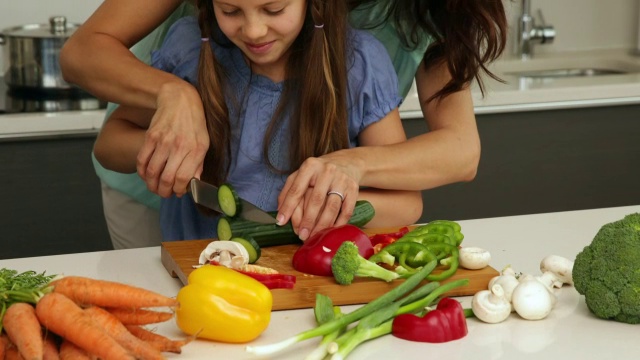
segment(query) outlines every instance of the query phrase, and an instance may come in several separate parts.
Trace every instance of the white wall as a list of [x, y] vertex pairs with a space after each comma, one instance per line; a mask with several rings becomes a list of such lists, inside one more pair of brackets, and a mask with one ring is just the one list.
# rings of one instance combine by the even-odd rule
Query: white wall
[[[640, 0], [531, 0], [531, 11], [535, 18], [537, 26], [541, 24], [537, 11], [541, 9], [545, 22], [549, 25], [553, 25], [556, 31], [556, 36], [553, 43], [535, 46], [535, 52], [540, 53], [568, 50], [602, 49], [613, 48], [635, 48], [638, 40], [638, 20], [640, 16]], [[515, 39], [517, 35], [518, 18], [522, 8], [522, 0], [504, 0], [505, 8], [507, 9], [510, 26], [509, 39], [509, 56], [515, 52]]]
[[[640, 12], [640, 0], [531, 0], [532, 13], [537, 16], [537, 10], [541, 9], [547, 23], [555, 27], [557, 35], [553, 43], [535, 47], [535, 51], [539, 53], [555, 51], [606, 48], [634, 48], [638, 41], [638, 20]], [[49, 16], [56, 15], [65, 15], [70, 22], [83, 22], [100, 4], [103, 0], [1, 0], [0, 9], [0, 29], [20, 25], [35, 23], [47, 23]], [[508, 55], [514, 53], [517, 21], [521, 8], [522, 0], [504, 0], [511, 26], [509, 34], [509, 48]], [[0, 58], [0, 70], [3, 67]]]

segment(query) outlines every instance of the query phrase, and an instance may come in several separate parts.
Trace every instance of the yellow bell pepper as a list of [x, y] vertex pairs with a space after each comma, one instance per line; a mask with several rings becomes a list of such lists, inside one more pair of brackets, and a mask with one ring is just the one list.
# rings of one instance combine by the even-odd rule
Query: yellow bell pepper
[[270, 321], [273, 300], [271, 292], [265, 285], [250, 277], [223, 266], [205, 265], [189, 273], [188, 284], [179, 291], [177, 298], [180, 304], [175, 314], [178, 327], [184, 332], [190, 335], [195, 335], [199, 338], [232, 343], [241, 343], [250, 341], [258, 337], [267, 327]]

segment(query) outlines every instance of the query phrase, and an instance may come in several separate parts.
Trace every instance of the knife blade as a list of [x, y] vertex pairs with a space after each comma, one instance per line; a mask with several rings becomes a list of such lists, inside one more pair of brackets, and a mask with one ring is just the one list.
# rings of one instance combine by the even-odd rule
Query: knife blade
[[[195, 202], [212, 210], [223, 213], [218, 200], [218, 187], [195, 178], [190, 179], [190, 191]], [[273, 216], [249, 202], [249, 201], [239, 198], [241, 203], [239, 216], [244, 219], [265, 224], [274, 224], [278, 221]]]

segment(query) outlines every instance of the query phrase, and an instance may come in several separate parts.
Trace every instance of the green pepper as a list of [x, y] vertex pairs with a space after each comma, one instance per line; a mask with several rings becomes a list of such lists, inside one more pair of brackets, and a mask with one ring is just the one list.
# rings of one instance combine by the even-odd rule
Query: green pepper
[[403, 241], [408, 241], [417, 242], [422, 244], [433, 243], [438, 243], [442, 242], [457, 246], [454, 237], [445, 234], [437, 233], [427, 233], [429, 232], [414, 236], [404, 236], [396, 241], [402, 242]]
[[427, 275], [426, 279], [432, 281], [440, 281], [451, 277], [457, 270], [459, 264], [458, 255], [459, 254], [458, 247], [444, 242], [435, 242], [423, 244], [418, 242], [408, 241], [397, 241], [383, 248], [383, 249], [369, 258], [370, 261], [378, 263], [384, 263], [388, 265], [399, 264], [394, 270], [404, 277], [409, 276], [416, 272], [425, 264], [434, 259], [438, 259], [435, 254], [447, 260], [446, 264], [441, 265], [449, 266], [439, 273]]
[[432, 281], [441, 281], [450, 277], [457, 271], [459, 263], [459, 251], [457, 246], [453, 246], [449, 244], [443, 243], [430, 243], [425, 245], [429, 251], [433, 252], [438, 251], [442, 254], [447, 257], [448, 261], [447, 262], [448, 268], [437, 274], [429, 274], [425, 279]]
[[396, 261], [399, 265], [401, 275], [406, 276], [415, 273], [420, 268], [429, 262], [437, 259], [427, 247], [419, 242], [407, 241], [399, 242], [398, 241], [386, 246], [379, 252], [373, 255], [369, 259], [370, 261], [378, 263], [384, 263], [388, 265], [393, 265]]
[[[423, 243], [433, 241], [450, 243], [452, 245], [459, 246], [462, 242], [464, 236], [461, 232], [461, 228], [459, 224], [453, 221], [443, 220], [435, 220], [423, 225], [422, 225], [412, 230], [397, 241], [411, 241]], [[446, 235], [449, 239], [445, 238]]]
[[431, 233], [435, 232], [438, 233], [445, 233], [450, 236], [448, 230], [444, 230], [444, 228], [448, 228], [452, 230], [453, 234], [452, 236], [456, 242], [456, 246], [460, 246], [465, 236], [461, 232], [461, 226], [457, 222], [448, 220], [434, 220], [429, 222], [426, 226], [431, 228]]

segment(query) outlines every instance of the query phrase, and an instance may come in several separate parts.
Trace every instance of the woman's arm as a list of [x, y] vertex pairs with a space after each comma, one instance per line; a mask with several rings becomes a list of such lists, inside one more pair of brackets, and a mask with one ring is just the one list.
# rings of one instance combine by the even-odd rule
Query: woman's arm
[[[353, 212], [356, 200], [365, 199], [371, 201], [376, 211], [376, 216], [368, 225], [368, 227], [402, 225], [411, 224], [419, 218], [422, 212], [422, 201], [420, 192], [403, 190], [400, 186], [393, 190], [374, 188], [360, 189], [361, 172], [359, 168], [366, 168], [366, 161], [377, 161], [373, 158], [357, 159], [349, 155], [357, 150], [363, 150], [364, 155], [368, 153], [367, 149], [378, 147], [392, 146], [406, 141], [406, 136], [399, 117], [399, 111], [395, 109], [379, 121], [368, 126], [359, 135], [360, 147], [338, 151], [316, 158], [310, 158], [303, 163], [299, 170], [290, 175], [279, 197], [280, 208], [279, 214], [291, 213], [291, 219], [294, 229], [302, 240], [327, 227], [345, 224]], [[328, 191], [336, 191], [344, 195], [344, 202], [339, 196], [327, 195]], [[396, 176], [393, 174], [386, 175], [392, 178]], [[286, 222], [279, 218], [281, 224]]]
[[448, 184], [474, 180], [480, 157], [480, 141], [469, 87], [441, 99], [426, 103], [426, 100], [442, 88], [449, 80], [450, 76], [445, 63], [426, 70], [420, 65], [416, 74], [416, 83], [423, 114], [428, 126], [429, 131], [401, 143], [379, 147], [354, 148], [349, 156], [359, 159], [360, 185], [389, 189], [425, 190]]
[[[445, 65], [439, 65], [427, 70], [421, 65], [415, 76], [423, 113], [430, 131], [405, 141], [388, 143], [384, 145], [370, 145], [337, 151], [317, 158], [310, 159], [302, 165], [300, 169], [289, 177], [279, 199], [279, 223], [286, 223], [295, 212], [300, 220], [300, 230], [316, 222], [309, 219], [336, 217], [337, 211], [334, 206], [321, 204], [307, 207], [303, 216], [298, 207], [308, 189], [321, 182], [324, 189], [345, 187], [343, 184], [350, 184], [350, 189], [361, 186], [389, 190], [423, 190], [461, 181], [471, 181], [475, 176], [480, 156], [480, 142], [475, 119], [470, 89], [466, 88], [441, 99], [426, 104], [426, 100], [439, 90], [449, 81], [450, 75]], [[343, 208], [340, 222], [344, 222], [343, 217], [351, 214]], [[320, 202], [320, 190], [314, 201]]]
[[183, 1], [179, 0], [105, 0], [95, 12], [65, 43], [60, 56], [61, 68], [66, 80], [76, 84], [98, 97], [115, 103], [157, 110], [150, 122], [148, 131], [138, 157], [138, 173], [145, 181], [149, 190], [166, 197], [172, 193], [184, 194], [189, 179], [194, 176], [199, 177], [209, 142], [201, 100], [197, 91], [192, 85], [174, 75], [151, 67], [134, 56], [128, 49], [163, 22]]
[[83, 88], [100, 98], [111, 102], [155, 109], [157, 105], [158, 91], [163, 84], [171, 82], [185, 82], [175, 76], [153, 68], [136, 58], [129, 49], [158, 26], [181, 4], [182, 0], [105, 0], [96, 10], [74, 33], [65, 43], [60, 54], [60, 64], [63, 75], [66, 80]]

